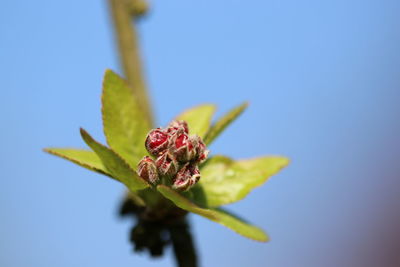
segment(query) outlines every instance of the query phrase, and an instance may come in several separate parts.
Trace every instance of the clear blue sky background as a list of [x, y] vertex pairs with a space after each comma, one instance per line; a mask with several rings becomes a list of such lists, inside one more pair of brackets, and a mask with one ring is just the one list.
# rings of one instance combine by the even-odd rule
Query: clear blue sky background
[[[283, 154], [293, 159], [291, 165], [261, 188], [256, 189], [246, 200], [229, 207], [268, 231], [272, 242], [264, 244], [249, 241], [218, 225], [196, 216], [190, 217], [203, 266], [276, 266], [280, 267], [393, 266], [400, 248], [399, 223], [400, 183], [399, 179], [400, 93], [400, 0], [341, 0], [329, 1], [307, 0], [204, 0], [154, 0], [151, 14], [140, 26], [143, 53], [158, 124], [163, 125], [185, 108], [204, 102], [219, 104], [218, 115], [244, 100], [251, 101], [251, 107], [211, 148], [213, 153], [222, 153], [238, 158], [269, 154]], [[103, 141], [100, 113], [101, 76], [106, 68], [119, 70], [106, 1], [5, 0], [0, 9], [0, 87], [2, 98], [0, 107], [1, 139], [0, 168], [0, 266], [14, 267], [113, 266], [174, 266], [171, 254], [161, 260], [151, 261], [147, 255], [132, 254], [128, 238], [130, 222], [118, 219], [116, 212], [124, 188], [113, 181], [41, 152], [45, 146], [83, 146], [78, 130], [81, 125]]]

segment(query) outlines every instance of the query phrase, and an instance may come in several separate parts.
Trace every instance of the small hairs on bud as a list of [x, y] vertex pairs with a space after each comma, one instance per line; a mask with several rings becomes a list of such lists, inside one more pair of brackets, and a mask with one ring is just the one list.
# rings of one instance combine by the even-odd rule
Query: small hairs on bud
[[138, 172], [137, 170], [138, 175], [144, 179], [152, 184], [156, 184], [158, 182], [159, 178], [157, 168], [155, 162], [148, 156], [146, 156], [139, 162], [138, 167]]
[[157, 158], [155, 162], [158, 169], [159, 174], [165, 176], [172, 176], [176, 174], [178, 172], [179, 168], [179, 164], [176, 160], [174, 156], [168, 151], [165, 151]]
[[151, 130], [147, 136], [145, 143], [145, 146], [147, 150], [151, 155], [156, 156], [163, 152], [168, 148], [169, 138], [169, 134], [165, 132], [162, 129], [159, 128]]
[[141, 177], [154, 184], [158, 183], [160, 179], [163, 179], [163, 183], [170, 184], [175, 190], [184, 191], [188, 190], [198, 182], [200, 178], [200, 173], [198, 165], [206, 160], [209, 152], [201, 138], [196, 135], [189, 135], [189, 131], [188, 124], [182, 120], [174, 120], [165, 128], [157, 128], [150, 131], [147, 136], [145, 143], [146, 149], [155, 160], [147, 156], [142, 159], [138, 166], [138, 173]]
[[197, 165], [192, 165], [194, 164], [186, 163], [176, 175], [173, 181], [173, 188], [178, 190], [181, 191], [186, 191], [188, 190], [199, 181], [200, 177], [200, 173], [198, 168]]
[[174, 120], [168, 125], [167, 130], [169, 133], [173, 133], [179, 129], [183, 129], [183, 131], [187, 134], [189, 134], [189, 130], [187, 122], [182, 120]]
[[197, 160], [199, 164], [203, 163], [207, 158], [209, 153], [209, 150], [207, 150], [205, 145], [201, 139], [202, 138], [198, 138], [197, 155], [198, 156]]
[[179, 162], [188, 162], [195, 158], [196, 157], [197, 139], [187, 135], [186, 133], [182, 133], [178, 132], [176, 132], [174, 138], [172, 138], [173, 141], [170, 148], [173, 153]]

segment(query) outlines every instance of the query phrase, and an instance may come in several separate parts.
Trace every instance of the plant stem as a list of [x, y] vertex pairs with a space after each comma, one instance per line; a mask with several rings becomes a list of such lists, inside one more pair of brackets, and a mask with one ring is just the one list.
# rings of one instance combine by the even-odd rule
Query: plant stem
[[128, 82], [132, 88], [134, 94], [138, 100], [138, 103], [145, 112], [147, 119], [152, 127], [153, 125], [153, 116], [148, 93], [145, 82], [142, 67], [142, 63], [139, 50], [137, 33], [135, 25], [132, 20], [145, 11], [139, 12], [135, 12], [135, 7], [135, 3], [141, 3], [137, 6], [143, 7], [145, 5], [139, 0], [109, 0], [109, 4], [111, 8], [114, 24], [116, 37], [118, 45], [119, 55], [124, 74]]
[[186, 219], [187, 218], [182, 218], [181, 222], [175, 224], [169, 227], [170, 236], [176, 261], [178, 267], [196, 267], [198, 266], [196, 250], [194, 244], [193, 238], [190, 229], [189, 224]]
[[[136, 27], [132, 20], [144, 14], [147, 9], [147, 3], [142, 0], [109, 0], [109, 4], [111, 9], [115, 28], [116, 37], [118, 44], [119, 55], [124, 74], [133, 91], [138, 103], [145, 112], [147, 118], [151, 126], [153, 126], [153, 116], [147, 89], [144, 78], [138, 44]], [[148, 249], [152, 256], [161, 256], [164, 245], [161, 231], [169, 231], [171, 241], [177, 264], [180, 267], [197, 267], [197, 259], [196, 252], [190, 228], [185, 216], [186, 212], [183, 214], [181, 209], [177, 208], [167, 214], [164, 214], [165, 218], [158, 219], [156, 222], [149, 220], [139, 219], [138, 225], [134, 227], [131, 233], [131, 240], [134, 244], [136, 250]], [[155, 211], [155, 215], [160, 213], [158, 209], [165, 210], [165, 205], [169, 206], [171, 203], [165, 199], [161, 200], [157, 199], [157, 194], [150, 194], [157, 207], [148, 207], [144, 209], [132, 200], [128, 198], [123, 204], [121, 210], [121, 216], [131, 214], [139, 218], [141, 213], [146, 212], [150, 214]], [[173, 216], [183, 217], [175, 223], [168, 223], [169, 217]], [[148, 231], [143, 235], [144, 230]]]

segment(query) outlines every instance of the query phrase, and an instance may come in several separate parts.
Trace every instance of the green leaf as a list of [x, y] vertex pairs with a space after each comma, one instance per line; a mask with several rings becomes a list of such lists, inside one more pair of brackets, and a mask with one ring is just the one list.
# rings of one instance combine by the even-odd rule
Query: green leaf
[[229, 228], [239, 234], [248, 238], [252, 239], [256, 241], [265, 242], [269, 241], [268, 235], [261, 229], [236, 216], [224, 209], [219, 208], [213, 210], [218, 213], [219, 223]]
[[200, 105], [187, 110], [180, 114], [175, 120], [184, 120], [188, 123], [189, 127], [189, 131], [190, 135], [195, 134], [203, 138], [210, 126], [212, 117], [216, 109], [215, 105], [207, 104], [203, 104], [205, 105]]
[[168, 187], [164, 185], [160, 185], [156, 187], [160, 193], [165, 197], [172, 201], [175, 205], [182, 209], [195, 213], [220, 224], [225, 226], [239, 234], [243, 236], [257, 241], [264, 242], [268, 241], [268, 236], [259, 228], [250, 224], [235, 216], [221, 209], [214, 209], [204, 208], [199, 206], [181, 194]]
[[180, 194], [172, 189], [164, 185], [157, 185], [157, 190], [163, 195], [174, 203], [179, 207], [185, 210], [195, 213], [212, 220], [216, 220], [216, 218], [214, 212], [208, 209], [205, 209], [198, 206], [184, 196]]
[[137, 173], [133, 170], [131, 168], [128, 163], [115, 152], [111, 149], [101, 144], [96, 141], [83, 129], [80, 130], [83, 139], [89, 147], [93, 149], [101, 160], [103, 164], [106, 168], [112, 175], [115, 178], [127, 186], [130, 190], [134, 192], [138, 190], [143, 189], [149, 186], [147, 182], [137, 175]]
[[193, 200], [197, 203], [211, 207], [216, 207], [238, 201], [242, 199], [256, 187], [261, 185], [268, 180], [268, 178], [275, 174], [290, 162], [287, 158], [276, 156], [269, 156], [245, 160], [235, 161], [223, 156], [214, 156], [207, 161], [201, 169], [201, 178], [198, 184], [190, 191], [193, 191]]
[[218, 137], [225, 129], [228, 126], [237, 118], [241, 115], [244, 110], [248, 107], [248, 103], [246, 102], [232, 109], [226, 114], [211, 126], [211, 127], [208, 131], [204, 139], [204, 142], [208, 145], [212, 143], [216, 137]]
[[131, 89], [124, 80], [111, 70], [107, 70], [105, 74], [103, 83], [102, 106], [102, 112], [104, 131], [109, 146], [126, 160], [132, 168], [136, 166], [143, 156], [147, 154], [145, 147], [145, 138], [150, 129], [149, 125], [144, 112], [140, 107], [137, 100], [134, 96]]
[[104, 166], [99, 158], [95, 152], [88, 150], [81, 149], [61, 148], [45, 148], [44, 151], [53, 155], [63, 158], [90, 170], [106, 175], [111, 176], [111, 175]]

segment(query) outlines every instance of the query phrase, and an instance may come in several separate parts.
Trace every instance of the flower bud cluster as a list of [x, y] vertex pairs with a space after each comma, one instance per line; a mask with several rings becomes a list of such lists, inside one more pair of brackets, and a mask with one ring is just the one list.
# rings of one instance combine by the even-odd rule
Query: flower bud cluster
[[183, 191], [186, 191], [199, 181], [200, 177], [200, 173], [198, 165], [206, 160], [209, 152], [200, 137], [196, 135], [189, 135], [189, 129], [186, 121], [173, 121], [165, 128], [157, 128], [150, 131], [145, 142], [145, 146], [150, 155], [154, 157], [154, 159], [146, 155], [138, 164], [138, 171], [139, 176], [153, 184], [157, 184], [162, 177], [169, 180], [173, 188]]

